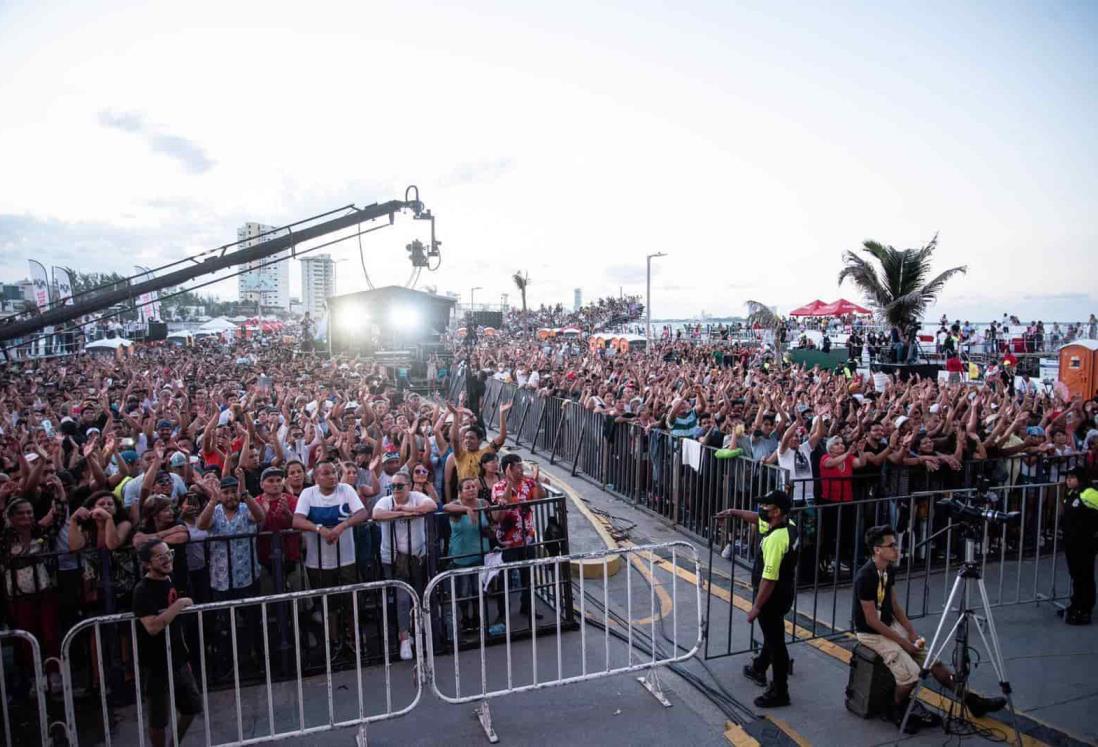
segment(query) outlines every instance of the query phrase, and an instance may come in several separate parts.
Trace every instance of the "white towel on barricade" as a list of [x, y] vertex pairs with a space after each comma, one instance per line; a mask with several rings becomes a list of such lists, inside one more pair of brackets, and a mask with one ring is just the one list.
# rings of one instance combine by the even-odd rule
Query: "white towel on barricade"
[[681, 440], [681, 463], [688, 466], [696, 471], [700, 471], [702, 460], [702, 444], [697, 440], [685, 438]]
[[499, 566], [503, 565], [502, 552], [490, 552], [484, 556], [484, 569], [479, 574], [482, 587], [484, 591], [488, 591], [491, 583], [500, 572]]

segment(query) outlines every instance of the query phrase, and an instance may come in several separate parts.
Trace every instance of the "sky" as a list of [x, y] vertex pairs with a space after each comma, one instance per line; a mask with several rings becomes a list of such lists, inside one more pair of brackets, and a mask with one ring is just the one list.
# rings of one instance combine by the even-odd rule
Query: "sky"
[[[645, 256], [666, 252], [652, 263], [653, 317], [742, 314], [749, 298], [787, 311], [812, 299], [859, 298], [856, 289], [836, 284], [843, 253], [870, 239], [901, 248], [920, 246], [938, 233], [937, 270], [964, 264], [969, 272], [950, 282], [932, 313], [984, 320], [1003, 314], [1071, 321], [1098, 310], [1094, 283], [1097, 200], [1098, 2], [762, 3], [707, 2], [511, 3], [67, 2], [0, 2], [0, 280], [25, 278], [29, 257], [83, 271], [131, 272], [134, 264], [156, 266], [230, 242], [244, 220], [280, 225], [342, 206], [400, 199], [412, 183], [436, 217], [443, 264], [418, 283], [482, 302], [518, 301], [513, 272], [529, 272], [529, 304], [570, 303], [577, 286], [586, 298], [645, 292]], [[362, 239], [363, 257], [374, 285], [405, 284], [411, 271], [403, 246], [427, 230], [407, 215]], [[357, 241], [325, 248], [337, 261], [338, 293], [365, 288]], [[236, 284], [227, 280], [206, 290], [234, 299]]]

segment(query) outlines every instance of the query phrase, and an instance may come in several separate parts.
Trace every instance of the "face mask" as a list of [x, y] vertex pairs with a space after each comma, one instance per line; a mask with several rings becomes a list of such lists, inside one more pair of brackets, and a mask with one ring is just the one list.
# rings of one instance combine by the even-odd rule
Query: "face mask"
[[761, 521], [769, 524], [769, 509], [763, 506], [759, 506], [758, 511], [759, 516]]

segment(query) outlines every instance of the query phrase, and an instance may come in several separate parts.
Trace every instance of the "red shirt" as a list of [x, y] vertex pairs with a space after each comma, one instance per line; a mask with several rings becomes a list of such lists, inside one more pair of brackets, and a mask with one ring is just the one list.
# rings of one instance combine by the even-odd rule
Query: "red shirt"
[[961, 373], [964, 371], [964, 367], [959, 356], [950, 356], [945, 363], [945, 368], [948, 373]]
[[[286, 500], [280, 504], [276, 501], [271, 501], [265, 493], [256, 497], [256, 502], [266, 511], [266, 518], [257, 541], [257, 552], [260, 563], [267, 567], [271, 564], [272, 534], [277, 533], [281, 534], [284, 562], [295, 563], [301, 561], [301, 534], [284, 531], [292, 529], [293, 517], [297, 502], [297, 497], [285, 491], [281, 497]], [[272, 509], [272, 505], [278, 506]]]
[[820, 462], [821, 491], [820, 500], [824, 502], [853, 502], [852, 487], [852, 457], [845, 458], [836, 466], [825, 466], [824, 461], [825, 457]]

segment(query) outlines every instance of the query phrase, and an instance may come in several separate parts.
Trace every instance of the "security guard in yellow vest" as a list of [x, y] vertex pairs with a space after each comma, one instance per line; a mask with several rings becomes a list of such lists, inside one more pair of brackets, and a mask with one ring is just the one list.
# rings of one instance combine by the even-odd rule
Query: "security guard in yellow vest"
[[745, 510], [727, 509], [716, 514], [716, 518], [738, 518], [756, 525], [761, 536], [752, 574], [752, 582], [755, 590], [754, 603], [747, 617], [749, 623], [757, 621], [763, 636], [763, 646], [758, 658], [744, 668], [744, 676], [761, 686], [767, 686], [766, 669], [772, 667], [772, 681], [765, 693], [754, 700], [757, 707], [775, 707], [789, 705], [790, 701], [787, 684], [789, 661], [785, 640], [784, 617], [791, 607], [795, 596], [795, 572], [799, 547], [797, 527], [788, 517], [794, 503], [784, 491], [774, 490], [760, 498], [757, 513]]
[[1068, 472], [1065, 481], [1066, 486], [1062, 524], [1064, 536], [1065, 555], [1072, 582], [1072, 594], [1070, 603], [1064, 614], [1065, 622], [1072, 625], [1089, 625], [1096, 598], [1095, 575], [1095, 563], [1098, 552], [1098, 490], [1087, 483], [1086, 468], [1076, 467]]

